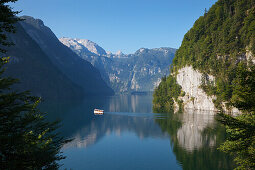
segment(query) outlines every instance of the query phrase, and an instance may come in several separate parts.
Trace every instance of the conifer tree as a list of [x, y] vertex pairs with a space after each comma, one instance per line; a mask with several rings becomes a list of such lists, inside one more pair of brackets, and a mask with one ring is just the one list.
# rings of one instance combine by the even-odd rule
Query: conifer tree
[[247, 65], [243, 63], [239, 63], [237, 70], [237, 76], [233, 82], [233, 95], [231, 99], [232, 104], [244, 113], [236, 117], [231, 116], [223, 113], [220, 114], [219, 120], [226, 126], [229, 137], [220, 147], [219, 149], [234, 156], [235, 160], [238, 165], [238, 169], [255, 169], [255, 99], [255, 65], [251, 64], [248, 68]]
[[13, 11], [11, 7], [5, 3], [9, 3], [13, 2], [14, 3], [18, 0], [0, 0], [0, 53], [4, 53], [7, 51], [2, 47], [4, 46], [8, 46], [13, 45], [13, 43], [8, 41], [7, 38], [6, 32], [13, 33], [15, 32], [14, 22], [15, 23], [20, 20], [17, 16], [15, 15], [19, 13], [19, 11]]
[[15, 33], [15, 28], [13, 24], [20, 20], [15, 15], [19, 12], [12, 11], [12, 8], [6, 3], [15, 2], [18, 0], [0, 0], [0, 54], [2, 55], [0, 58], [0, 169], [58, 169], [59, 166], [58, 161], [65, 158], [60, 154], [60, 149], [67, 140], [65, 140], [58, 134], [54, 131], [58, 128], [58, 122], [50, 123], [44, 120], [44, 115], [37, 107], [41, 98], [30, 96], [29, 92], [19, 92], [12, 90], [12, 85], [18, 82], [19, 80], [8, 77], [4, 77], [3, 74], [5, 69], [4, 66], [10, 59], [2, 56], [6, 51], [5, 47], [13, 45], [7, 38], [6, 33]]

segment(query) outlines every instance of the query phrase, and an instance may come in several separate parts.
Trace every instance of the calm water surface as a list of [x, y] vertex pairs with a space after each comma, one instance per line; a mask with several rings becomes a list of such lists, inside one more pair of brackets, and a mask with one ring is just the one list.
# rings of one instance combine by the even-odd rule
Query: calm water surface
[[[157, 114], [153, 113], [152, 106], [152, 95], [121, 95], [123, 96], [103, 97], [91, 97], [90, 99], [79, 102], [56, 103], [46, 104], [42, 106], [43, 110], [48, 112], [50, 116], [49, 120], [62, 120], [61, 132], [65, 137], [74, 139], [73, 141], [63, 146], [62, 151], [67, 158], [61, 162], [62, 166], [61, 169], [87, 170], [128, 169], [146, 170], [183, 169], [233, 169], [233, 164], [230, 158], [216, 149], [225, 138], [225, 134], [224, 129], [216, 122], [212, 113], [208, 112], [198, 112], [190, 111], [180, 114], [167, 113]], [[104, 109], [107, 112], [102, 116], [96, 116], [92, 113], [94, 108]]]

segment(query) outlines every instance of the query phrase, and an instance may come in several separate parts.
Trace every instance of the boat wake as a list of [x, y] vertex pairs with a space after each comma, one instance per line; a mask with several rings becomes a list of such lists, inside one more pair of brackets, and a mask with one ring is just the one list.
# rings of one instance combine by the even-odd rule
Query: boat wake
[[109, 115], [124, 116], [128, 116], [137, 117], [152, 118], [156, 118], [154, 117], [159, 118], [164, 118], [165, 116], [161, 114], [155, 113], [144, 113], [128, 112], [104, 112], [105, 115]]

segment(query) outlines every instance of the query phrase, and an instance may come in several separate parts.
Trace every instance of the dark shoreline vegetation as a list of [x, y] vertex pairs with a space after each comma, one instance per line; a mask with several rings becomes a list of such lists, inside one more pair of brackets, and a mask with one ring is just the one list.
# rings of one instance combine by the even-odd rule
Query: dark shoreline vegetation
[[40, 102], [40, 98], [31, 96], [29, 92], [17, 92], [13, 87], [18, 81], [18, 80], [3, 75], [6, 69], [5, 65], [9, 62], [9, 58], [3, 57], [6, 52], [7, 47], [14, 45], [7, 37], [6, 33], [15, 33], [15, 28], [14, 24], [21, 20], [15, 16], [20, 12], [12, 11], [12, 8], [5, 3], [15, 2], [18, 0], [5, 0], [0, 2], [0, 51], [1, 55], [0, 62], [0, 163], [1, 169], [58, 169], [60, 166], [58, 161], [65, 158], [60, 152], [61, 147], [68, 141], [61, 137], [56, 131], [59, 126], [58, 122], [49, 123], [44, 119], [45, 114], [40, 111], [37, 107]]
[[[183, 101], [179, 98], [185, 94], [177, 83], [176, 78], [178, 70], [186, 66], [192, 66], [193, 69], [197, 70], [203, 74], [202, 84], [201, 87], [208, 96], [216, 96], [216, 100], [213, 101], [217, 109], [221, 111], [219, 119], [227, 128], [228, 138], [226, 141], [219, 149], [234, 156], [237, 163], [241, 169], [255, 169], [255, 75], [255, 65], [251, 58], [255, 53], [255, 0], [219, 0], [216, 4], [211, 7], [209, 11], [206, 10], [204, 15], [197, 20], [192, 28], [188, 31], [184, 37], [181, 47], [177, 50], [176, 55], [171, 66], [171, 75], [167, 77], [163, 77], [159, 86], [155, 89], [153, 103], [154, 110], [165, 112], [172, 112], [174, 109], [174, 99], [179, 105], [181, 111], [183, 107]], [[224, 102], [228, 110], [231, 107], [235, 107], [243, 113], [235, 118], [223, 112]], [[215, 76], [215, 81], [213, 82], [207, 80], [208, 75]]]

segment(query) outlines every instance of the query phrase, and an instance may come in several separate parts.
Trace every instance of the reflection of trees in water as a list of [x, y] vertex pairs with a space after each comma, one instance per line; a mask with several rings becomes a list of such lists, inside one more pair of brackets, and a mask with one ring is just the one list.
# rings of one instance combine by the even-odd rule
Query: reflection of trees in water
[[156, 121], [160, 126], [163, 132], [167, 132], [170, 136], [171, 140], [171, 145], [176, 156], [176, 158], [180, 163], [184, 169], [233, 169], [234, 164], [231, 158], [227, 155], [217, 150], [220, 144], [224, 141], [225, 137], [225, 131], [223, 127], [214, 120], [214, 116], [207, 112], [191, 112], [179, 113], [167, 113], [167, 119], [156, 119]]

